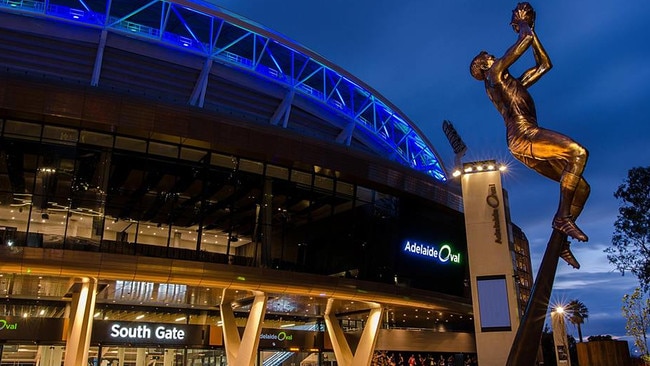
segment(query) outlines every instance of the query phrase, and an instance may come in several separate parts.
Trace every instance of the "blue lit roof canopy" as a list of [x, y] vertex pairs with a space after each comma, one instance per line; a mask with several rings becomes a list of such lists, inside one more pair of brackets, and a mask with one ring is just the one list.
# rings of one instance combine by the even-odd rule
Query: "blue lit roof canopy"
[[282, 87], [284, 94], [269, 119], [269, 124], [287, 128], [291, 123], [291, 110], [293, 105], [304, 101], [325, 111], [334, 127], [339, 131], [334, 138], [336, 142], [350, 146], [355, 138], [374, 153], [428, 175], [440, 181], [446, 181], [446, 173], [441, 161], [431, 144], [416, 126], [398, 109], [377, 92], [356, 78], [312, 51], [260, 25], [208, 3], [197, 1], [66, 0], [29, 1], [0, 0], [0, 11], [66, 22], [72, 25], [102, 30], [90, 83], [93, 87], [102, 83], [102, 58], [108, 33], [116, 34], [167, 46], [199, 57], [205, 62], [187, 98], [189, 105], [204, 108], [209, 102], [209, 83], [214, 63], [228, 66], [254, 76], [258, 83], [270, 83]]

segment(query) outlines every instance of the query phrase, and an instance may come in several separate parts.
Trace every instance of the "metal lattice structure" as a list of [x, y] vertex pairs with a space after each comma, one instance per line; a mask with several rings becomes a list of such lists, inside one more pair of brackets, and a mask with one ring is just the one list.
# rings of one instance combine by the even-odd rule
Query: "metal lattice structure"
[[281, 85], [288, 91], [269, 120], [270, 125], [287, 127], [295, 95], [305, 97], [347, 121], [344, 125], [336, 125], [340, 130], [335, 142], [349, 145], [354, 137], [370, 140], [375, 153], [430, 176], [439, 181], [446, 181], [446, 173], [441, 161], [430, 143], [413, 123], [393, 105], [367, 85], [312, 51], [260, 25], [213, 5], [198, 1], [174, 0], [131, 1], [123, 0], [0, 0], [0, 11], [65, 22], [76, 26], [93, 28], [101, 31], [90, 84], [96, 86], [101, 84], [102, 61], [107, 35], [113, 33], [161, 45], [198, 56], [206, 61], [187, 100], [189, 104], [200, 108], [204, 106], [212, 63], [218, 63], [242, 70], [264, 81]]

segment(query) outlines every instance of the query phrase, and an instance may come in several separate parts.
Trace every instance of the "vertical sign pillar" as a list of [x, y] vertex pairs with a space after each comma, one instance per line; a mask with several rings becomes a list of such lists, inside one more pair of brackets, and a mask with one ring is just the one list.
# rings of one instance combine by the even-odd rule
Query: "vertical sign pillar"
[[464, 164], [461, 181], [462, 187], [470, 276], [477, 350], [479, 365], [505, 365], [519, 322], [519, 314], [513, 262], [510, 245], [508, 225], [506, 218], [506, 203], [504, 199], [500, 171], [495, 161], [485, 161]]
[[569, 354], [569, 347], [566, 329], [564, 309], [559, 308], [553, 310], [551, 313], [551, 319], [553, 334], [555, 348], [556, 362], [558, 366], [571, 366]]

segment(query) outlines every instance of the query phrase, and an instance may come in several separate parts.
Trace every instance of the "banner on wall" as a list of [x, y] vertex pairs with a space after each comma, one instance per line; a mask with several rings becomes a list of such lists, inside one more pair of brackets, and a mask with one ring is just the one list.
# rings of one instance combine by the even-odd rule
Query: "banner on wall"
[[48, 342], [63, 342], [64, 319], [54, 318], [24, 317], [4, 316], [0, 318], [0, 340], [13, 341]]

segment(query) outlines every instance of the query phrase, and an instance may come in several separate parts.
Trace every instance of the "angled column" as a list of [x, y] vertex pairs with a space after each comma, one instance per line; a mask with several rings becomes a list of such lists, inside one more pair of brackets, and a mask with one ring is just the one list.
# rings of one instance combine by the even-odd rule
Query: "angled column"
[[345, 336], [344, 332], [333, 311], [333, 305], [334, 299], [330, 298], [328, 301], [324, 316], [327, 331], [330, 337], [338, 365], [343, 366], [366, 366], [370, 365], [380, 327], [383, 308], [380, 304], [369, 303], [371, 307], [369, 315], [356, 350], [353, 354]]
[[282, 127], [285, 128], [287, 127], [293, 101], [295, 93], [295, 91], [292, 87], [287, 93], [281, 103], [276, 110], [270, 119], [270, 125], [278, 125], [282, 118]]
[[220, 308], [221, 310], [222, 326], [228, 366], [254, 366], [256, 358], [262, 326], [266, 310], [267, 301], [267, 297], [265, 293], [257, 291], [253, 292], [254, 298], [246, 325], [242, 336], [240, 338], [232, 306], [234, 298], [232, 290], [224, 289]]
[[70, 312], [69, 323], [66, 342], [64, 366], [75, 366], [87, 364], [88, 352], [92, 328], [93, 316], [95, 305], [97, 286], [97, 279], [85, 277], [75, 282], [72, 288], [72, 300], [70, 306]]

